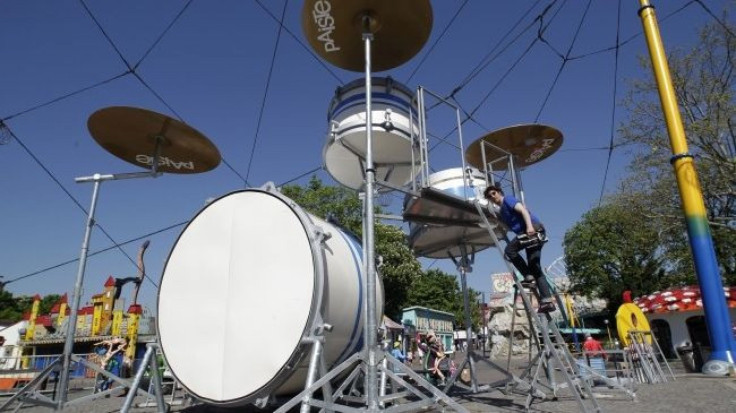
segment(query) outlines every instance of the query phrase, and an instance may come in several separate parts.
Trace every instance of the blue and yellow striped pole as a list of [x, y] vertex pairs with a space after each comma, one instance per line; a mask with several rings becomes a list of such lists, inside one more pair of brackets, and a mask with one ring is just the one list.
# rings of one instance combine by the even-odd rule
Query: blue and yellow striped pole
[[[705, 207], [692, 156], [689, 152], [682, 122], [653, 6], [646, 0], [640, 0], [639, 16], [642, 22], [652, 62], [652, 66], [658, 86], [661, 104], [665, 118], [673, 154], [671, 161], [675, 171], [687, 225], [687, 229], [696, 272], [701, 291], [706, 322], [712, 347], [711, 360], [716, 360], [733, 363], [736, 352], [736, 345], [731, 329], [731, 324], [706, 213]], [[708, 362], [702, 371], [708, 373]]]

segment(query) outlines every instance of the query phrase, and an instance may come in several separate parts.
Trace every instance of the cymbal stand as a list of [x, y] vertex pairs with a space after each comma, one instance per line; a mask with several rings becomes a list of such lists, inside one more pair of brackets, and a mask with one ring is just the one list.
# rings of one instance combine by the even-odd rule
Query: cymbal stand
[[[88, 212], [73, 295], [67, 327], [66, 338], [62, 355], [51, 363], [35, 378], [20, 390], [16, 394], [0, 407], [0, 412], [17, 400], [23, 403], [28, 402], [58, 410], [62, 410], [67, 406], [84, 402], [106, 396], [121, 389], [117, 388], [82, 397], [73, 401], [68, 401], [68, 387], [72, 362], [82, 363], [89, 368], [129, 387], [130, 383], [111, 374], [98, 366], [72, 354], [77, 322], [77, 315], [79, 307], [88, 254], [91, 232], [95, 224], [95, 212], [101, 183], [105, 181], [151, 177], [157, 177], [163, 174], [157, 170], [163, 136], [156, 136], [156, 143], [151, 171], [113, 174], [96, 174], [89, 176], [75, 178], [76, 183], [94, 183], [90, 208]], [[43, 380], [60, 369], [58, 385], [56, 389], [55, 400], [40, 393], [37, 388]]]
[[[478, 393], [508, 382], [519, 380], [505, 369], [484, 357], [478, 356], [470, 344], [470, 339], [472, 332], [472, 325], [467, 282], [467, 273], [472, 271], [472, 265], [474, 261], [475, 250], [468, 253], [468, 246], [460, 243], [459, 248], [461, 253], [459, 259], [449, 254], [450, 259], [455, 263], [460, 275], [463, 298], [465, 323], [466, 327], [466, 340], [468, 340], [468, 344], [464, 359], [458, 366], [454, 374], [450, 377], [443, 391], [447, 392], [452, 386], [456, 386], [473, 393]], [[504, 374], [506, 377], [498, 382], [487, 385], [479, 386], [476, 374], [476, 365], [479, 361], [484, 363]], [[471, 381], [470, 386], [466, 386], [457, 380], [466, 366], [468, 366], [470, 371]]]
[[[400, 361], [379, 349], [377, 341], [376, 298], [375, 225], [374, 201], [376, 180], [373, 155], [371, 88], [371, 44], [374, 36], [370, 31], [372, 18], [367, 14], [362, 16], [363, 36], [365, 51], [366, 136], [365, 179], [363, 234], [365, 243], [363, 255], [366, 280], [364, 315], [365, 321], [363, 350], [353, 355], [317, 380], [310, 384], [300, 393], [278, 408], [275, 412], [287, 412], [298, 404], [302, 402], [301, 412], [309, 411], [309, 405], [328, 410], [345, 410], [334, 404], [339, 398], [343, 401], [364, 404], [365, 408], [359, 410], [368, 412], [389, 411], [409, 411], [423, 409], [437, 404], [441, 401], [458, 412], [469, 413], [466, 409]], [[385, 401], [395, 399], [395, 395], [379, 396], [379, 369], [393, 381], [413, 394], [418, 400], [385, 407]], [[310, 396], [317, 390], [329, 384], [331, 380], [353, 366], [355, 366], [345, 382], [330, 396], [325, 397], [323, 402]], [[364, 393], [359, 397], [349, 397], [342, 394], [350, 383], [355, 384], [362, 374]], [[431, 398], [412, 386], [392, 371], [391, 366], [399, 370], [431, 394]], [[382, 366], [384, 358], [388, 360], [387, 367]]]

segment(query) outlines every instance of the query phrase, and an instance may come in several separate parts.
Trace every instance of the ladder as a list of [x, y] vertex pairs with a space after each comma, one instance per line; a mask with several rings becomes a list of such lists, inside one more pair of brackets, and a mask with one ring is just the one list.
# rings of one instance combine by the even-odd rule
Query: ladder
[[655, 337], [650, 330], [629, 330], [628, 335], [630, 343], [629, 350], [632, 354], [631, 357], [633, 369], [640, 382], [655, 383], [663, 383], [668, 381], [665, 373], [659, 360], [665, 365], [672, 379], [676, 381], [675, 376]]
[[[537, 336], [538, 352], [522, 376], [528, 380], [530, 386], [522, 390], [527, 394], [526, 405], [527, 411], [535, 398], [546, 397], [539, 387], [545, 387], [552, 390], [555, 399], [558, 395], [558, 390], [566, 387], [577, 401], [581, 411], [586, 412], [592, 411], [597, 412], [601, 411], [588, 381], [583, 379], [579, 366], [570, 353], [564, 340], [549, 313], [537, 313], [532, 304], [528, 293], [520, 293], [522, 300], [530, 325], [532, 337]], [[481, 226], [485, 227], [501, 257], [511, 274], [516, 274], [515, 268], [506, 259], [502, 251], [500, 242], [477, 197], [473, 202], [481, 219]], [[519, 292], [524, 291], [518, 277], [514, 277], [515, 289]], [[557, 385], [554, 372], [559, 372], [564, 381], [564, 385]], [[540, 382], [540, 375], [543, 365], [547, 383]], [[517, 392], [521, 391], [511, 382], [511, 391]], [[591, 409], [584, 403], [583, 399], [590, 399]]]

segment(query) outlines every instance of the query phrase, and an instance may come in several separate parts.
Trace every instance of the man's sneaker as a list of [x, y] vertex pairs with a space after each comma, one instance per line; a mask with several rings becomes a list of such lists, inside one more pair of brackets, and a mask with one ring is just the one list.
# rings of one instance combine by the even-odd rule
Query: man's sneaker
[[531, 287], [533, 287], [535, 283], [535, 278], [531, 275], [526, 275], [522, 281], [521, 280], [521, 285], [528, 288]]
[[552, 302], [541, 302], [539, 305], [537, 312], [540, 313], [549, 313], [555, 311], [556, 307], [554, 303]]

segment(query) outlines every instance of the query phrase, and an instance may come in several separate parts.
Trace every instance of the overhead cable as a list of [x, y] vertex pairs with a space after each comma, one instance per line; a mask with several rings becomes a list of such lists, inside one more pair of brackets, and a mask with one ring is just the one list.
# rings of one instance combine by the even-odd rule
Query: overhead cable
[[277, 32], [276, 39], [273, 49], [267, 77], [256, 124], [256, 128], [248, 161], [246, 165], [246, 173], [245, 175], [246, 183], [249, 177], [259, 137], [260, 128], [267, 99], [274, 67], [282, 32], [284, 26], [283, 23], [288, 4], [288, 0], [286, 0], [282, 10], [279, 27]]

